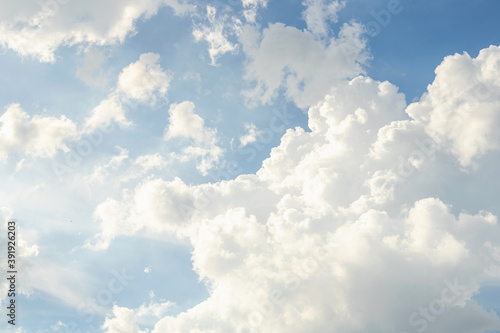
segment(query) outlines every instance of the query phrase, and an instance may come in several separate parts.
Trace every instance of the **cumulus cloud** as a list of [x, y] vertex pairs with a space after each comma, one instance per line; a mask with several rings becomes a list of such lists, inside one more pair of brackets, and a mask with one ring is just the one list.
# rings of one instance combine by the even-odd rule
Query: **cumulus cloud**
[[146, 53], [141, 55], [138, 61], [123, 69], [119, 77], [118, 82], [117, 91], [123, 93], [127, 98], [134, 99], [144, 102], [155, 102], [156, 100], [155, 92], [161, 97], [165, 97], [171, 79], [167, 73], [163, 71], [159, 63], [160, 56], [155, 53]]
[[471, 165], [474, 160], [488, 152], [499, 148], [500, 136], [498, 129], [500, 125], [500, 115], [498, 111], [500, 107], [500, 96], [496, 93], [500, 88], [500, 47], [492, 46], [481, 51], [477, 58], [473, 59], [467, 54], [448, 56], [436, 70], [436, 78], [420, 101], [410, 106], [408, 113], [426, 126], [426, 130], [436, 143], [457, 157], [460, 164], [464, 167]]
[[90, 116], [85, 120], [84, 128], [84, 132], [91, 132], [99, 128], [104, 127], [108, 127], [113, 123], [117, 123], [121, 127], [126, 127], [132, 124], [126, 117], [125, 110], [120, 100], [119, 96], [115, 94], [112, 94], [98, 104], [96, 107], [92, 109]]
[[[181, 180], [145, 179], [132, 193], [124, 194], [120, 201], [109, 199], [97, 207], [95, 217], [100, 221], [103, 246], [118, 235], [137, 232], [173, 234], [191, 241], [193, 267], [211, 290], [207, 300], [180, 314], [165, 316], [156, 323], [154, 332], [393, 332], [424, 330], [428, 332], [477, 332], [500, 329], [500, 320], [496, 314], [481, 307], [473, 298], [484, 281], [500, 281], [499, 236], [498, 216], [486, 210], [467, 212], [453, 211], [454, 193], [465, 193], [468, 185], [462, 180], [471, 176], [449, 161], [462, 156], [439, 141], [434, 143], [441, 133], [433, 131], [432, 116], [449, 99], [434, 91], [449, 76], [457, 79], [461, 74], [453, 66], [446, 70], [451, 59], [469, 63], [468, 56], [458, 56], [444, 61], [433, 84], [419, 102], [407, 106], [404, 97], [393, 84], [362, 77], [336, 84], [323, 99], [308, 110], [310, 132], [301, 128], [289, 129], [255, 175], [241, 175], [235, 179], [212, 184], [188, 185]], [[489, 56], [500, 57], [490, 49], [479, 57], [474, 71], [481, 72], [487, 64], [492, 79], [499, 76]], [[476, 136], [474, 120], [466, 123], [449, 121], [449, 134], [461, 127], [463, 136], [472, 140]], [[475, 82], [464, 79], [461, 92], [475, 88]], [[435, 184], [454, 184], [449, 192], [439, 191]], [[479, 109], [496, 97], [492, 97], [473, 105]], [[417, 112], [427, 101], [433, 101], [432, 108]], [[484, 178], [474, 178], [481, 182], [491, 181], [496, 175], [489, 174]], [[461, 112], [461, 108], [452, 108], [448, 117]], [[478, 100], [471, 95], [462, 95], [466, 100]], [[483, 150], [482, 154], [496, 154], [491, 150]], [[475, 111], [478, 117], [491, 116]]]
[[166, 6], [172, 7], [176, 15], [183, 15], [194, 10], [193, 6], [177, 0], [157, 0], [135, 1], [131, 0], [123, 1], [110, 0], [103, 2], [87, 2], [51, 0], [38, 1], [34, 0], [21, 3], [14, 3], [6, 1], [1, 2], [2, 12], [0, 16], [0, 45], [13, 50], [24, 56], [31, 56], [43, 62], [55, 62], [55, 53], [59, 47], [77, 45], [109, 45], [123, 42], [125, 38], [134, 33], [136, 22], [142, 17], [147, 18], [155, 15], [159, 8]]
[[165, 134], [165, 139], [169, 139], [179, 137], [192, 139], [197, 143], [201, 143], [205, 141], [211, 141], [214, 137], [216, 133], [216, 130], [206, 128], [203, 119], [194, 112], [195, 105], [191, 102], [187, 101], [179, 104], [171, 104], [169, 111], [169, 124]]
[[[143, 182], [139, 184], [134, 193], [124, 192], [124, 202], [109, 198], [98, 206], [94, 213], [94, 217], [98, 220], [104, 220], [107, 222], [101, 225], [102, 227], [99, 234], [93, 239], [88, 242], [85, 246], [100, 249], [105, 249], [115, 237], [125, 231], [125, 235], [132, 235], [138, 231], [144, 229], [147, 224], [149, 229], [156, 228], [160, 231], [168, 230], [174, 233], [177, 229], [179, 224], [185, 223], [185, 212], [190, 208], [186, 204], [190, 199], [190, 188], [186, 185], [178, 178], [170, 182], [164, 182], [159, 179]], [[153, 198], [158, 191], [165, 193], [169, 197], [157, 198]]]
[[91, 112], [90, 116], [86, 118], [83, 131], [86, 132], [91, 132], [99, 128], [107, 127], [112, 123], [116, 123], [121, 127], [126, 127], [133, 124], [126, 117], [126, 106], [130, 105], [134, 102], [139, 102], [145, 104], [153, 105], [159, 100], [165, 100], [168, 89], [171, 79], [170, 75], [164, 71], [159, 63], [160, 57], [157, 53], [145, 53], [140, 56], [139, 60], [129, 65], [122, 70], [119, 76], [116, 88], [112, 89], [106, 98], [99, 103]]
[[205, 176], [209, 170], [215, 167], [223, 153], [223, 149], [219, 146], [217, 136], [217, 130], [206, 127], [203, 119], [194, 112], [195, 105], [192, 102], [186, 101], [179, 104], [171, 104], [169, 111], [169, 124], [165, 132], [165, 140], [170, 140], [174, 138], [182, 138], [191, 140], [194, 144], [184, 148], [183, 155], [179, 157], [182, 160], [199, 159], [198, 168]]
[[19, 104], [12, 104], [6, 107], [6, 111], [0, 116], [0, 161], [5, 159], [11, 154], [19, 153], [33, 157], [52, 157], [59, 151], [68, 152], [67, 142], [79, 139], [82, 134], [93, 132], [99, 128], [105, 128], [114, 123], [122, 127], [126, 127], [132, 124], [126, 117], [126, 106], [130, 105], [132, 100], [151, 105], [160, 99], [165, 100], [171, 77], [159, 66], [159, 55], [152, 53], [141, 54], [138, 61], [131, 64], [123, 69], [118, 79], [117, 87], [110, 92], [107, 97], [98, 104], [91, 112], [80, 129], [70, 120], [63, 115], [58, 118], [40, 115], [30, 116], [24, 111]]
[[66, 144], [67, 141], [76, 140], [79, 136], [75, 124], [64, 116], [58, 118], [54, 117], [46, 117], [39, 115], [31, 116], [24, 112], [19, 104], [12, 104], [7, 107], [5, 112], [0, 117], [0, 160], [4, 160], [11, 154], [24, 154], [33, 157], [52, 157], [59, 151], [68, 151]]
[[360, 24], [344, 24], [337, 36], [327, 40], [317, 40], [314, 34], [308, 31], [302, 31], [294, 27], [290, 27], [280, 23], [275, 23], [266, 28], [260, 37], [256, 30], [251, 28], [244, 29], [240, 40], [248, 60], [245, 67], [246, 71], [245, 78], [251, 82], [255, 82], [255, 88], [244, 93], [251, 103], [270, 103], [277, 95], [280, 88], [284, 89], [284, 94], [301, 108], [306, 108], [320, 101], [334, 85], [363, 72], [363, 66], [369, 58], [362, 35], [364, 30]]

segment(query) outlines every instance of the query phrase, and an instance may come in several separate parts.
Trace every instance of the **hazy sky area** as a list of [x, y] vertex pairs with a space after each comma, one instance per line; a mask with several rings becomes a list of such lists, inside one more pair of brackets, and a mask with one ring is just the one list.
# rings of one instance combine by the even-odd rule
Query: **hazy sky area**
[[[500, 156], [500, 2], [492, 0], [206, 0], [44, 0], [0, 1], [0, 220], [2, 225], [0, 263], [3, 273], [0, 288], [2, 315], [0, 333], [337, 333], [500, 333], [500, 179], [498, 175]], [[7, 324], [7, 222], [17, 222], [17, 325]]]

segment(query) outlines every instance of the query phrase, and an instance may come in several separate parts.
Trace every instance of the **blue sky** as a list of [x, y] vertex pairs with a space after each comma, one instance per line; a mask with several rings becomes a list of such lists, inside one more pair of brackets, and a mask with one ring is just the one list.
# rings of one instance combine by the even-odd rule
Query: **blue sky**
[[[499, 3], [493, 1], [327, 0], [288, 1], [254, 0], [208, 1], [108, 1], [100, 3], [28, 1], [26, 7], [0, 0], [0, 180], [0, 219], [18, 221], [19, 287], [17, 325], [0, 324], [6, 332], [33, 333], [56, 332], [154, 333], [163, 332], [456, 332], [500, 332], [499, 303], [500, 262], [498, 189], [500, 78]], [[119, 292], [110, 292], [110, 284], [123, 269], [132, 277]], [[454, 279], [463, 287], [451, 303], [441, 297]], [[87, 302], [112, 296], [90, 311]], [[285, 301], [274, 301], [274, 290], [285, 293]], [[298, 277], [298, 287], [290, 287], [290, 276]], [[432, 320], [418, 311], [430, 307]], [[326, 257], [316, 257], [318, 246], [327, 252]], [[365, 29], [379, 26], [375, 35]], [[304, 269], [311, 262], [320, 269]], [[2, 309], [9, 298], [2, 296]]]

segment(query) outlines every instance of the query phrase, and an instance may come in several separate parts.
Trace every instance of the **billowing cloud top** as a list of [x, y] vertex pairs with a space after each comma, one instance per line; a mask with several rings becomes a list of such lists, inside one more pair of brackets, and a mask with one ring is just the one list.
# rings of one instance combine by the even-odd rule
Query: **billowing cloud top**
[[[427, 327], [428, 323], [418, 309], [429, 303], [446, 318], [430, 328], [428, 332], [447, 332], [473, 321], [478, 323], [473, 330], [498, 328], [498, 316], [481, 308], [471, 298], [477, 291], [482, 281], [498, 277], [499, 230], [496, 216], [487, 211], [453, 214], [447, 197], [437, 199], [436, 184], [421, 180], [441, 172], [451, 163], [458, 171], [465, 166], [463, 156], [444, 140], [450, 132], [461, 131], [460, 142], [478, 142], [477, 136], [494, 136], [492, 129], [500, 124], [489, 117], [490, 123], [480, 133], [473, 130], [490, 111], [496, 97], [473, 94], [479, 84], [490, 87], [492, 92], [500, 86], [484, 78], [480, 81], [469, 80], [488, 68], [493, 55], [500, 61], [500, 48], [493, 47], [483, 51], [474, 61], [466, 54], [447, 58], [438, 69], [436, 79], [422, 100], [406, 107], [405, 98], [393, 84], [359, 77], [334, 88], [323, 101], [308, 110], [310, 133], [301, 128], [288, 130], [256, 175], [242, 175], [235, 179], [210, 185], [189, 186], [180, 181], [146, 180], [137, 187], [130, 198], [102, 203], [95, 211], [103, 229], [98, 238], [108, 240], [121, 234], [132, 234], [142, 229], [152, 232], [173, 232], [189, 239], [193, 247], [193, 264], [196, 271], [211, 287], [211, 296], [203, 303], [176, 317], [165, 317], [155, 327], [155, 332], [193, 332], [201, 325], [202, 331], [231, 332], [328, 332], [340, 330], [347, 332], [387, 332], [396, 327]], [[455, 180], [457, 189], [465, 192], [464, 174], [455, 173], [439, 180], [442, 184]], [[433, 132], [433, 119], [442, 119], [444, 112], [450, 120], [463, 114], [468, 122], [449, 121], [438, 127], [442, 132]], [[469, 145], [473, 157], [495, 150], [494, 139], [486, 150], [474, 144]], [[469, 73], [460, 67], [475, 61], [477, 73]], [[469, 107], [448, 108], [453, 104], [450, 94]]]
[[[349, 2], [308, 0], [300, 4], [301, 27], [270, 20], [265, 24], [260, 14], [273, 3], [261, 0], [243, 0], [224, 5], [217, 2], [204, 4], [189, 1], [103, 2], [101, 10], [90, 3], [56, 1], [22, 7], [6, 3], [0, 30], [0, 44], [18, 54], [33, 56], [36, 61], [57, 63], [61, 47], [77, 47], [83, 54], [96, 47], [120, 47], [136, 32], [139, 19], [152, 19], [163, 6], [173, 20], [189, 20], [190, 30], [170, 44], [169, 53], [153, 44], [100, 74], [115, 77], [92, 86], [92, 71], [75, 70], [75, 79], [82, 80], [89, 97], [84, 112], [68, 115], [30, 114], [31, 105], [10, 101], [0, 116], [0, 161], [11, 174], [7, 184], [20, 187], [8, 196], [0, 191], [0, 217], [5, 223], [21, 211], [16, 201], [25, 197], [34, 204], [23, 207], [50, 216], [30, 225], [22, 213], [19, 252], [30, 271], [21, 289], [23, 297], [46, 294], [77, 313], [77, 320], [54, 319], [49, 328], [58, 333], [69, 327], [90, 327], [97, 332], [176, 333], [436, 332], [500, 332], [500, 316], [477, 297], [485, 286], [497, 286], [500, 281], [500, 238], [497, 167], [500, 157], [500, 46], [484, 47], [475, 58], [466, 52], [445, 57], [435, 71], [435, 78], [421, 97], [410, 102], [395, 84], [370, 78], [368, 64], [372, 58], [364, 25], [358, 22], [338, 23]], [[178, 296], [174, 291], [190, 278], [180, 270], [186, 262], [207, 293]], [[43, 242], [59, 229], [57, 250]], [[124, 269], [107, 271], [112, 262], [125, 262], [133, 274]], [[77, 227], [58, 221], [57, 215], [71, 217]], [[269, 145], [254, 171], [250, 166]], [[202, 52], [193, 58], [181, 48]], [[54, 205], [57, 214], [47, 213], [47, 205]], [[239, 65], [223, 69], [236, 59]], [[3, 281], [0, 288], [4, 292], [9, 286]], [[26, 180], [18, 180], [24, 169]]]

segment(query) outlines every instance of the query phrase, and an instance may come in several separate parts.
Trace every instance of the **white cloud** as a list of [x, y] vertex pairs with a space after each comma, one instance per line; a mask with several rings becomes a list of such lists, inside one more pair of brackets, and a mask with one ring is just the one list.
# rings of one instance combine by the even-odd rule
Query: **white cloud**
[[84, 129], [83, 131], [88, 133], [94, 131], [99, 128], [106, 127], [110, 126], [113, 122], [118, 124], [122, 127], [126, 127], [133, 124], [126, 118], [125, 111], [121, 102], [119, 98], [116, 94], [111, 94], [97, 106], [91, 111], [91, 115], [85, 120]]
[[103, 2], [97, 2], [89, 1], [82, 3], [78, 1], [45, 0], [41, 1], [32, 0], [21, 3], [15, 3], [4, 0], [0, 2], [1, 10], [0, 19], [0, 45], [13, 50], [23, 56], [32, 56], [43, 62], [55, 62], [55, 51], [61, 46], [72, 45], [110, 45], [123, 42], [125, 38], [135, 33], [136, 22], [142, 17], [147, 18], [155, 15], [159, 8], [166, 6], [172, 7], [177, 15], [183, 15], [194, 10], [194, 7], [177, 0], [152, 0], [140, 1], [128, 0], [124, 1], [110, 0]]
[[148, 305], [142, 305], [137, 309], [136, 314], [138, 318], [139, 323], [148, 323], [148, 317], [153, 317], [154, 319], [158, 319], [166, 315], [168, 311], [172, 308], [174, 304], [170, 302], [160, 303], [156, 303], [152, 302]]
[[166, 140], [178, 137], [193, 139], [196, 143], [200, 143], [213, 140], [217, 130], [205, 128], [204, 120], [194, 112], [195, 105], [192, 102], [186, 101], [179, 104], [171, 104], [169, 111], [169, 125], [164, 136]]
[[244, 147], [251, 143], [256, 142], [258, 137], [262, 133], [259, 129], [258, 131], [257, 127], [252, 123], [248, 124], [245, 124], [246, 133], [239, 137], [240, 145], [240, 147]]
[[[102, 328], [106, 329], [105, 333], [143, 333], [140, 329], [138, 325], [154, 325], [158, 319], [164, 317], [175, 305], [175, 303], [167, 301], [168, 302], [155, 301], [155, 296], [152, 291], [150, 294], [150, 300], [149, 304], [142, 304], [138, 309], [130, 309], [123, 307], [113, 306], [113, 317], [108, 316]], [[143, 332], [146, 333], [150, 331], [146, 330]]]
[[136, 160], [134, 164], [141, 166], [146, 172], [153, 169], [160, 169], [164, 168], [167, 164], [167, 162], [162, 156], [157, 153], [156, 154], [144, 155], [139, 156]]
[[463, 167], [471, 165], [474, 160], [492, 150], [500, 148], [500, 134], [498, 130], [500, 123], [500, 115], [498, 111], [500, 107], [500, 96], [496, 93], [500, 88], [500, 46], [491, 46], [490, 48], [482, 50], [476, 59], [471, 58], [468, 54], [448, 56], [436, 70], [436, 78], [420, 101], [410, 106], [408, 112], [411, 116], [426, 126], [426, 130], [436, 143], [444, 149], [452, 153]]
[[197, 167], [201, 174], [205, 176], [208, 175], [208, 172], [213, 169], [219, 164], [224, 151], [221, 147], [216, 144], [212, 144], [214, 145], [204, 147], [196, 146], [189, 146], [183, 149], [183, 154], [178, 156], [172, 155], [185, 162], [193, 159], [198, 160]]
[[125, 106], [130, 106], [135, 101], [151, 105], [155, 104], [159, 99], [165, 100], [171, 78], [161, 67], [159, 63], [160, 55], [153, 53], [145, 53], [140, 56], [139, 60], [131, 64], [123, 69], [119, 76], [116, 88], [111, 90], [106, 99], [93, 109], [90, 116], [85, 121], [83, 131], [88, 133], [103, 127], [107, 127], [113, 122], [122, 127], [126, 127], [133, 124], [126, 118]]
[[365, 42], [360, 35], [364, 32], [362, 26], [357, 24], [349, 25], [345, 24], [341, 29], [338, 36], [325, 41], [319, 40], [310, 32], [287, 26], [281, 23], [275, 23], [264, 29], [260, 41], [254, 29], [244, 29], [240, 41], [248, 59], [245, 77], [248, 81], [256, 82], [255, 88], [244, 93], [251, 102], [270, 103], [277, 95], [280, 88], [285, 90], [284, 94], [293, 101], [301, 108], [306, 108], [320, 101], [328, 92], [334, 86], [347, 78], [351, 78], [363, 72], [363, 66], [368, 59]]
[[38, 115], [31, 117], [25, 112], [24, 112], [19, 104], [12, 104], [7, 107], [5, 112], [0, 117], [0, 160], [4, 160], [11, 154], [24, 154], [33, 157], [53, 157], [59, 150], [68, 151], [66, 144], [67, 141], [75, 140], [79, 138], [79, 134], [76, 129], [76, 125], [70, 120], [63, 116], [59, 118], [51, 117], [45, 117]]
[[138, 324], [150, 325], [154, 325], [157, 321], [159, 319], [167, 315], [176, 305], [175, 303], [169, 301], [165, 301], [159, 300], [157, 301], [153, 291], [150, 291], [150, 300], [149, 304], [143, 304], [138, 308], [134, 310], [137, 320]]
[[266, 0], [242, 0], [242, 4], [244, 9], [243, 15], [244, 15], [246, 21], [250, 23], [255, 23], [256, 19], [257, 12], [260, 6], [261, 7], [266, 7], [268, 1]]
[[[94, 213], [95, 220], [104, 220], [107, 222], [101, 225], [102, 227], [99, 234], [92, 240], [87, 243], [87, 247], [98, 248], [107, 248], [112, 240], [119, 234], [132, 235], [138, 231], [146, 227], [151, 230], [156, 228], [160, 231], [169, 231], [174, 232], [179, 229], [179, 225], [186, 223], [186, 213], [192, 204], [191, 199], [191, 189], [177, 178], [170, 182], [164, 182], [159, 179], [153, 179], [145, 181], [138, 185], [134, 193], [127, 191], [123, 192], [123, 199], [127, 202], [122, 202], [109, 198], [98, 206]], [[156, 197], [157, 192], [163, 193], [164, 197]]]
[[212, 65], [216, 65], [217, 59], [224, 54], [229, 52], [233, 53], [237, 52], [238, 48], [237, 44], [232, 43], [227, 39], [233, 36], [238, 36], [241, 32], [241, 21], [236, 17], [225, 14], [220, 17], [216, 17], [217, 11], [215, 7], [208, 5], [206, 8], [206, 19], [207, 23], [196, 25], [193, 31], [193, 35], [197, 41], [204, 40], [209, 44], [208, 50]]
[[105, 330], [106, 333], [147, 333], [147, 331], [141, 331], [139, 327], [136, 322], [136, 317], [133, 310], [132, 310], [114, 305], [113, 310], [113, 318], [109, 317], [107, 318], [101, 328]]
[[[380, 332], [416, 330], [426, 325], [426, 332], [473, 332], [500, 329], [500, 321], [497, 315], [484, 309], [473, 299], [483, 281], [500, 281], [499, 236], [498, 216], [484, 210], [454, 213], [452, 209], [457, 193], [466, 194], [468, 174], [461, 172], [459, 166], [450, 165], [447, 146], [428, 149], [432, 139], [432, 125], [418, 117], [408, 119], [405, 110], [413, 116], [416, 106], [406, 107], [405, 98], [394, 85], [358, 76], [349, 82], [337, 82], [322, 101], [309, 109], [309, 133], [299, 127], [288, 130], [256, 175], [242, 175], [233, 180], [190, 186], [179, 180], [147, 179], [119, 201], [109, 199], [96, 208], [96, 217], [101, 223], [101, 235], [108, 242], [118, 235], [142, 230], [145, 234], [172, 234], [189, 239], [192, 245], [193, 268], [210, 288], [210, 298], [181, 314], [167, 316], [158, 321], [153, 332], [344, 332]], [[442, 310], [430, 310], [439, 320], [426, 320], [418, 310], [438, 303], [446, 307]], [[496, 170], [476, 178], [478, 185], [496, 179]], [[400, 156], [414, 167], [413, 173], [407, 174], [401, 171]], [[451, 187], [446, 192], [435, 190], [444, 184]], [[439, 75], [457, 75], [443, 70]], [[186, 108], [192, 112], [194, 106], [186, 104]], [[451, 122], [450, 127], [463, 125]], [[464, 135], [476, 135], [465, 130]]]
[[[359, 76], [345, 83], [344, 79], [360, 74], [366, 55], [358, 26], [345, 26], [337, 39], [317, 39], [328, 35], [328, 20], [334, 21], [336, 9], [320, 1], [307, 1], [308, 7], [304, 14], [310, 32], [275, 24], [260, 34], [255, 27], [246, 27], [241, 39], [247, 58], [248, 80], [257, 82], [257, 88], [248, 96], [269, 103], [282, 87], [289, 98], [308, 111], [310, 131], [298, 127], [288, 130], [257, 174], [212, 184], [190, 185], [177, 178], [168, 182], [150, 175], [134, 188], [123, 190], [120, 199], [107, 198], [93, 212], [101, 230], [88, 245], [105, 249], [117, 235], [140, 235], [165, 239], [172, 234], [191, 242], [193, 268], [211, 291], [207, 300], [180, 314], [170, 314], [173, 302], [152, 300], [132, 310], [116, 305], [102, 327], [107, 333], [128, 332], [145, 333], [139, 325], [156, 325], [154, 332], [241, 332], [410, 332], [425, 324], [427, 332], [477, 332], [500, 329], [499, 317], [480, 306], [473, 298], [484, 281], [500, 281], [500, 257], [498, 213], [480, 209], [462, 210], [456, 196], [470, 199], [470, 183], [480, 190], [473, 194], [479, 206], [492, 195], [481, 185], [498, 182], [497, 170], [481, 169], [487, 159], [498, 161], [498, 125], [499, 51], [495, 46], [481, 52], [477, 60], [461, 54], [446, 59], [438, 69], [436, 80], [419, 102], [406, 107], [404, 96], [391, 84]], [[65, 118], [29, 116], [17, 105], [11, 105], [0, 119], [0, 159], [17, 152], [49, 157], [66, 148], [65, 142], [79, 136], [74, 124]], [[157, 54], [146, 54], [122, 71], [116, 88], [93, 111], [86, 124], [91, 130], [113, 121], [128, 126], [123, 103], [130, 98], [148, 104], [165, 97], [171, 79], [161, 68]], [[190, 101], [171, 105], [165, 140], [186, 140], [185, 159], [197, 158], [199, 171], [206, 172], [217, 164], [222, 153], [215, 130], [206, 125]], [[42, 262], [25, 270], [24, 285], [47, 293], [73, 307], [89, 294], [87, 290], [75, 290], [73, 284], [89, 285], [81, 271]], [[161, 154], [142, 155], [134, 159], [122, 148], [118, 154], [95, 169], [95, 178], [102, 180], [129, 165], [137, 178], [168, 163]], [[213, 64], [223, 53], [237, 50], [224, 30], [226, 21], [218, 22], [214, 12], [200, 38], [209, 41]], [[19, 44], [17, 50], [50, 61], [61, 37], [76, 32], [70, 29], [54, 37], [53, 49]], [[436, 320], [427, 320], [418, 312], [442, 297], [444, 290], [453, 298]], [[39, 247], [19, 240], [23, 260], [38, 255]], [[251, 123], [240, 140], [242, 147], [256, 140], [259, 130]], [[265, 2], [242, 0], [248, 11]], [[420, 323], [413, 326], [408, 320], [415, 312]], [[133, 5], [128, 10], [131, 18], [140, 16]], [[243, 13], [249, 22], [256, 19], [253, 12]], [[471, 167], [465, 175], [461, 169], [474, 165], [480, 172]], [[119, 28], [129, 32], [128, 26], [126, 20]], [[319, 14], [319, 24], [308, 23]], [[5, 296], [6, 282], [2, 282], [0, 290]], [[450, 291], [450, 281], [460, 285]], [[354, 48], [353, 58], [345, 57]]]
[[119, 77], [116, 89], [111, 90], [108, 96], [93, 109], [80, 130], [74, 123], [63, 115], [58, 118], [37, 115], [32, 117], [22, 110], [20, 104], [12, 104], [7, 107], [5, 112], [0, 117], [0, 161], [6, 159], [10, 154], [19, 153], [33, 157], [52, 157], [59, 151], [68, 152], [67, 142], [79, 139], [82, 134], [92, 132], [99, 128], [105, 128], [115, 122], [122, 127], [131, 126], [131, 122], [127, 120], [124, 107], [134, 100], [144, 103], [153, 104], [160, 98], [165, 99], [171, 77], [159, 65], [159, 55], [152, 53], [141, 54], [139, 60], [124, 68]]
[[129, 65], [128, 67], [124, 68], [118, 79], [117, 91], [122, 93], [128, 98], [138, 100], [145, 103], [151, 101], [153, 104], [157, 99], [155, 93], [164, 98], [167, 92], [171, 78], [166, 72], [164, 72], [159, 63], [160, 56], [155, 53], [146, 53], [141, 55], [138, 61]]
[[83, 64], [76, 72], [76, 76], [83, 81], [86, 85], [91, 87], [102, 88], [106, 86], [108, 82], [108, 77], [105, 72], [103, 66], [108, 61], [108, 57], [103, 51], [99, 50], [89, 50], [85, 56]]
[[337, 0], [306, 0], [302, 3], [306, 8], [302, 15], [307, 25], [308, 30], [314, 34], [323, 37], [328, 35], [330, 30], [328, 26], [329, 21], [336, 23], [337, 21], [337, 13], [345, 6], [345, 2]]
[[217, 136], [217, 130], [206, 127], [203, 119], [194, 112], [195, 105], [192, 102], [186, 101], [179, 104], [172, 104], [169, 109], [169, 124], [165, 132], [165, 140], [170, 140], [174, 138], [182, 138], [190, 140], [195, 143], [187, 147], [183, 151], [183, 155], [178, 156], [183, 162], [191, 159], [199, 159], [198, 168], [202, 174], [207, 174], [208, 170], [212, 169], [219, 161], [223, 153], [223, 149], [219, 146]]

